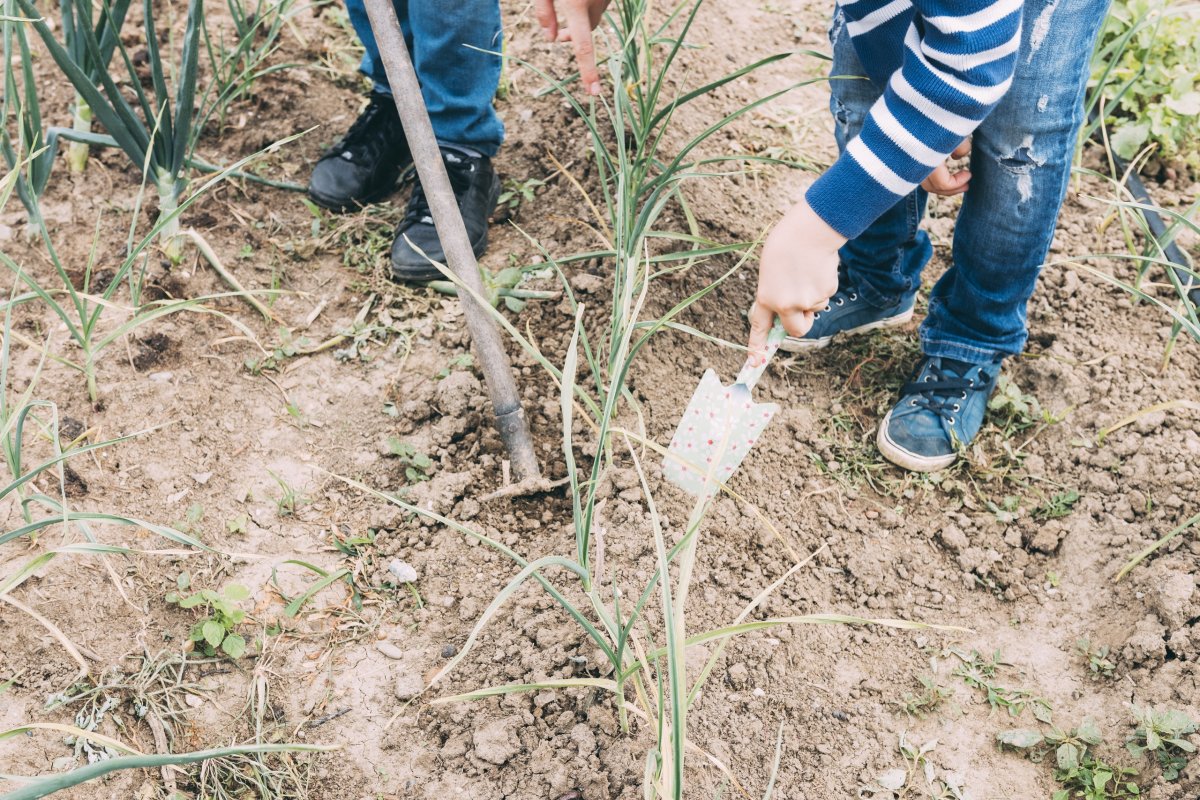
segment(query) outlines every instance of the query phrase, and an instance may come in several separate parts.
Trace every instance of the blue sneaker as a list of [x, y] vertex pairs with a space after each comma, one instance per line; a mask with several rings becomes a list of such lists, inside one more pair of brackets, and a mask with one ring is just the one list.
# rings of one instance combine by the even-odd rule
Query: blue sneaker
[[902, 299], [894, 305], [882, 308], [869, 304], [847, 280], [844, 271], [839, 270], [839, 289], [831, 298], [823, 310], [815, 314], [812, 328], [802, 337], [786, 337], [781, 345], [781, 350], [796, 353], [825, 348], [836, 336], [859, 334], [879, 329], [903, 325], [911, 320], [915, 301], [915, 293]]
[[896, 465], [918, 472], [931, 472], [950, 466], [956, 459], [960, 450], [971, 443], [982, 426], [988, 399], [995, 386], [1001, 367], [1000, 363], [976, 364], [945, 358], [925, 356], [919, 364], [914, 378], [903, 386], [900, 399], [882, 420], [877, 437], [877, 445], [882, 455]]

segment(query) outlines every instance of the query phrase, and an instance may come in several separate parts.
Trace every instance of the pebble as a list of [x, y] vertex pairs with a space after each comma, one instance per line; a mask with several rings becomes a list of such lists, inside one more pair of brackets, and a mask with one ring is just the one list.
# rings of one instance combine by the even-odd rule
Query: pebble
[[148, 376], [151, 381], [162, 383], [170, 382], [173, 378], [173, 373], [168, 371], [169, 372], [158, 372], [152, 373]]
[[398, 660], [404, 658], [404, 654], [403, 650], [391, 642], [387, 641], [381, 641], [376, 643], [376, 649], [389, 659]]
[[457, 648], [452, 644], [447, 644], [443, 646], [441, 653], [441, 658], [450, 658], [457, 654]]
[[393, 559], [389, 564], [388, 569], [390, 574], [395, 578], [397, 582], [403, 584], [416, 582], [418, 579], [418, 574], [415, 568], [410, 564], [399, 559]]

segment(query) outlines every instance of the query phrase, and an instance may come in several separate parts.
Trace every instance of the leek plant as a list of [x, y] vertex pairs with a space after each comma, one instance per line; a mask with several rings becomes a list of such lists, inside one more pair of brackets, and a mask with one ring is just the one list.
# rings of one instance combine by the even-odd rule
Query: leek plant
[[[57, 136], [53, 129], [46, 131], [43, 127], [40, 104], [24, 22], [16, 16], [15, 0], [4, 0], [0, 29], [4, 62], [4, 86], [0, 125], [0, 148], [15, 182], [7, 185], [8, 191], [15, 189], [30, 215], [30, 229], [35, 233], [40, 229], [41, 221], [36, 202], [45, 189], [52, 169]], [[17, 136], [14, 141], [10, 126]]]
[[[93, 2], [62, 2], [62, 24], [64, 48], [73, 61], [90, 80], [92, 87], [100, 83], [102, 74], [106, 74], [124, 22], [131, 0], [114, 0], [102, 4], [98, 21], [94, 17]], [[89, 134], [92, 130], [93, 113], [88, 101], [76, 90], [72, 113], [72, 130], [81, 134]], [[67, 158], [72, 172], [81, 173], [86, 169], [90, 146], [83, 141], [72, 141], [67, 148]], [[90, 50], [86, 37], [81, 33], [86, 27], [99, 46]]]
[[[99, 72], [100, 89], [93, 83], [93, 77], [77, 62], [68, 48], [59, 42], [30, 0], [16, 0], [17, 5], [41, 38], [55, 62], [109, 136], [100, 138], [72, 130], [74, 140], [103, 144], [114, 141], [143, 172], [156, 189], [159, 202], [160, 235], [165, 254], [176, 262], [182, 255], [177, 208], [187, 181], [188, 160], [196, 139], [193, 135], [194, 107], [203, 12], [203, 0], [189, 0], [180, 61], [177, 66], [174, 93], [168, 87], [164, 59], [154, 17], [152, 0], [144, 0], [145, 40], [153, 91], [144, 88], [125, 45], [115, 35], [113, 44], [127, 70], [131, 88], [141, 112], [141, 118], [106, 69]], [[103, 62], [102, 42], [91, 25], [80, 22], [91, 18], [89, 10], [76, 9], [69, 14], [74, 21], [73, 34], [96, 65]], [[64, 6], [91, 6], [92, 0], [63, 0]]]
[[199, 112], [193, 135], [198, 137], [214, 115], [218, 121], [218, 128], [223, 128], [229, 106], [239, 99], [250, 96], [255, 82], [263, 77], [294, 67], [292, 63], [267, 64], [279, 48], [282, 31], [296, 12], [294, 0], [257, 0], [252, 11], [247, 9], [242, 0], [226, 0], [233, 25], [233, 42], [227, 46], [223, 38], [216, 42], [207, 21], [203, 29], [204, 44], [210, 62], [212, 79], [198, 102]]
[[[771, 159], [740, 156], [693, 157], [697, 148], [718, 131], [789, 88], [747, 104], [718, 119], [667, 156], [664, 152], [673, 115], [689, 102], [789, 54], [772, 55], [689, 92], [672, 93], [668, 79], [703, 0], [684, 0], [658, 25], [650, 24], [648, 0], [618, 1], [606, 19], [613, 46], [606, 61], [611, 76], [612, 100], [585, 109], [561, 82], [550, 80], [581, 116], [588, 129], [600, 181], [601, 202], [583, 194], [606, 248], [593, 254], [610, 260], [613, 293], [606, 326], [599, 340], [591, 341], [584, 327], [584, 312], [559, 269], [566, 299], [575, 312], [574, 329], [561, 370], [499, 312], [493, 317], [559, 383], [563, 449], [572, 508], [575, 553], [527, 559], [503, 544], [467, 526], [344, 477], [347, 483], [485, 544], [511, 560], [519, 571], [487, 607], [458, 653], [430, 681], [431, 687], [470, 655], [482, 630], [529, 580], [537, 582], [580, 627], [608, 663], [611, 677], [552, 680], [489, 687], [434, 701], [444, 703], [553, 688], [601, 689], [612, 693], [622, 730], [629, 731], [632, 717], [645, 724], [656, 742], [645, 757], [644, 797], [682, 799], [685, 756], [700, 752], [687, 739], [687, 715], [731, 637], [775, 626], [801, 624], [876, 624], [912, 629], [930, 626], [902, 620], [872, 620], [837, 614], [815, 614], [764, 619], [750, 618], [768, 597], [816, 555], [802, 557], [761, 513], [755, 512], [792, 554], [795, 565], [756, 596], [729, 625], [699, 633], [688, 629], [688, 594], [713, 496], [696, 497], [687, 520], [670, 537], [642, 463], [648, 453], [664, 457], [667, 451], [647, 435], [640, 407], [626, 386], [638, 351], [657, 333], [670, 329], [717, 341], [677, 321], [681, 314], [743, 267], [756, 243], [725, 245], [705, 240], [681, 190], [688, 181], [723, 175], [722, 165], [736, 171], [738, 161]], [[646, 537], [654, 542], [657, 568], [644, 586], [630, 590], [626, 573], [604, 566], [603, 527], [596, 521], [604, 474], [617, 463], [629, 464], [639, 476], [647, 513]], [[743, 255], [705, 287], [680, 300], [661, 317], [646, 317], [646, 305], [655, 280], [696, 266], [712, 256], [738, 252]], [[684, 649], [704, 642], [716, 645], [700, 674], [689, 684], [684, 669]], [[662, 213], [673, 206], [681, 208], [690, 230], [682, 233], [657, 228]], [[706, 755], [742, 793], [746, 792], [723, 764]], [[576, 421], [590, 432], [589, 442], [575, 441]], [[543, 257], [557, 270], [561, 264], [543, 249]], [[446, 271], [461, 293], [471, 290]], [[590, 466], [580, 462], [583, 452], [592, 454]], [[744, 502], [731, 488], [721, 490]]]

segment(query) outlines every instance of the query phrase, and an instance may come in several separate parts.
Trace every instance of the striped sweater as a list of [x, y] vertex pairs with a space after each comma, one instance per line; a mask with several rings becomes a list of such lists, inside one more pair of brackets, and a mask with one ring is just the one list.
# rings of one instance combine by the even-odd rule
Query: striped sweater
[[929, 175], [963, 139], [970, 135], [1007, 91], [1011, 83], [1021, 40], [1022, 0], [838, 0], [855, 50], [869, 77], [884, 93], [871, 109], [860, 135], [849, 143], [837, 161], [809, 188], [806, 197], [813, 210], [841, 235], [853, 239]]

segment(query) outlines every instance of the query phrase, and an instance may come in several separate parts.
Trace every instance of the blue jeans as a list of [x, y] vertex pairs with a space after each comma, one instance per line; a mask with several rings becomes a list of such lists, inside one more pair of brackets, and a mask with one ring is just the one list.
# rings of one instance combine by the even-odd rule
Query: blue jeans
[[[422, 88], [422, 93], [438, 140], [443, 143], [468, 146], [490, 157], [494, 156], [504, 138], [504, 128], [492, 105], [501, 73], [501, 58], [491, 52], [500, 52], [502, 45], [501, 17], [498, 0], [392, 0]], [[366, 11], [363, 0], [345, 0], [349, 18], [365, 49], [360, 70], [375, 83], [375, 89], [389, 94], [388, 82]]]
[[[1049, 249], [1068, 184], [1079, 128], [1083, 120], [1083, 102], [1094, 42], [1110, 0], [1024, 0], [1022, 46], [1012, 88], [974, 133], [970, 162], [971, 180], [955, 224], [951, 266], [932, 289], [927, 316], [919, 331], [924, 354], [977, 363], [993, 362], [1022, 351], [1027, 338], [1026, 307]], [[862, 235], [841, 248], [841, 260], [853, 285], [874, 305], [887, 306], [916, 291], [922, 270], [933, 252], [928, 235], [920, 229], [928, 194], [920, 187], [886, 212]], [[841, 150], [856, 136], [882, 89], [867, 78], [839, 11], [829, 29], [832, 47], [831, 104], [838, 146]]]

